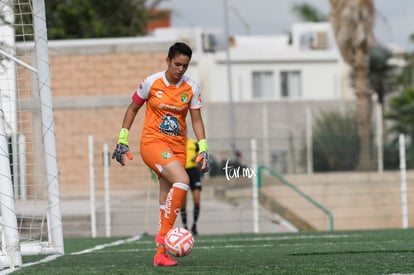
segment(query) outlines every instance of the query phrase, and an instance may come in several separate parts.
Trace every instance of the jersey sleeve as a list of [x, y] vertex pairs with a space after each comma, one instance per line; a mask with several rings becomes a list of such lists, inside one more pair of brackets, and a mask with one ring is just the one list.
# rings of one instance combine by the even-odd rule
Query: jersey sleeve
[[201, 97], [201, 95], [200, 90], [198, 85], [194, 83], [192, 83], [193, 94], [190, 103], [189, 108], [192, 109], [198, 109], [202, 108]]
[[151, 86], [150, 82], [146, 79], [144, 79], [141, 83], [137, 90], [134, 93], [132, 97], [132, 100], [139, 105], [141, 105], [148, 99], [149, 95], [150, 88]]

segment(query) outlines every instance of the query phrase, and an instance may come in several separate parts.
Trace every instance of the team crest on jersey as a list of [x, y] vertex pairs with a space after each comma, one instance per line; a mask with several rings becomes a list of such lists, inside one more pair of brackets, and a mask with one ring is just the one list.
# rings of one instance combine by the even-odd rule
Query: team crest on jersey
[[169, 159], [172, 155], [168, 150], [166, 151], [161, 152], [161, 157], [164, 159]]
[[186, 103], [188, 102], [188, 94], [186, 93], [182, 93], [181, 96], [181, 102]]
[[180, 134], [180, 130], [178, 120], [178, 119], [169, 113], [164, 116], [163, 115], [162, 121], [160, 127], [160, 132], [171, 136], [179, 136]]

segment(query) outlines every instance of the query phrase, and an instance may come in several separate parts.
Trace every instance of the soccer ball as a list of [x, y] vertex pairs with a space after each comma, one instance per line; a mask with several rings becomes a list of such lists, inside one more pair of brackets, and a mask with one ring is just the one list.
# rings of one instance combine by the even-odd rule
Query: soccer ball
[[189, 231], [184, 228], [177, 227], [172, 229], [166, 234], [165, 239], [165, 247], [168, 253], [172, 255], [173, 256], [179, 257], [183, 257], [189, 254], [194, 244], [194, 239], [192, 235]]

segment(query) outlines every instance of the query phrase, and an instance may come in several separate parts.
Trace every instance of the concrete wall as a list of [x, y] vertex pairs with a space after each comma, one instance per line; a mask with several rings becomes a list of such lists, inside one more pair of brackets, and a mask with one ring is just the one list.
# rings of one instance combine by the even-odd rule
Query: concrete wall
[[[353, 172], [339, 173], [328, 173], [309, 175], [286, 175], [286, 180], [291, 183], [331, 212], [333, 216], [335, 230], [371, 229], [390, 228], [402, 228], [403, 223], [401, 191], [401, 177], [399, 171], [393, 172], [375, 173], [357, 173]], [[309, 223], [317, 230], [329, 230], [329, 218], [321, 210], [288, 187], [274, 178], [265, 177], [263, 181], [264, 186], [261, 191], [264, 196], [273, 200], [296, 215], [296, 219]], [[414, 227], [412, 216], [414, 209], [414, 175], [412, 171], [407, 173], [407, 193], [408, 227]], [[272, 209], [280, 213], [279, 209]]]

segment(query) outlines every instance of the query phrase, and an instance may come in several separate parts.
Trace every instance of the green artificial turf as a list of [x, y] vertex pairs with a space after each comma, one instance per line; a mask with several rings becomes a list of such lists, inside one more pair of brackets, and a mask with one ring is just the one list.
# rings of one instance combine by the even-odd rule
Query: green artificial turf
[[[310, 274], [400, 274], [414, 273], [414, 230], [377, 230], [267, 234], [241, 234], [198, 236], [193, 249], [189, 255], [178, 259], [180, 265], [173, 267], [154, 267], [152, 263], [155, 247], [152, 236], [145, 236], [136, 240], [124, 241], [129, 238], [65, 239], [65, 255], [44, 263], [38, 263], [40, 256], [23, 257], [24, 264], [35, 263], [34, 265], [21, 268], [11, 274], [169, 274]], [[88, 252], [84, 249], [93, 249]], [[82, 254], [76, 253], [83, 250]]]

